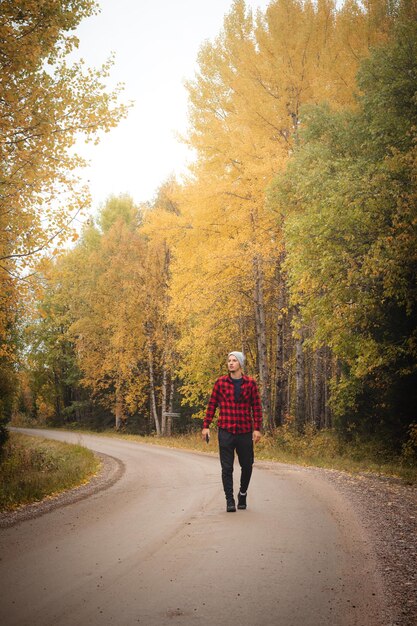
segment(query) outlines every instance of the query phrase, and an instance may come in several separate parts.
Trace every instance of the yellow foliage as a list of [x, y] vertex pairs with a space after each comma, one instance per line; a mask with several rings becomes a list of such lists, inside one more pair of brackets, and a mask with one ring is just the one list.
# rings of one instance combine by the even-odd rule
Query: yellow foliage
[[[266, 206], [265, 194], [268, 186], [290, 157], [300, 123], [300, 109], [303, 104], [327, 100], [335, 107], [354, 106], [355, 77], [360, 59], [367, 55], [371, 46], [385, 36], [387, 26], [384, 14], [380, 19], [372, 18], [353, 1], [338, 11], [334, 2], [311, 3], [294, 0], [279, 0], [271, 3], [264, 16], [258, 15], [256, 22], [242, 0], [236, 0], [225, 19], [223, 30], [213, 43], [205, 43], [199, 54], [199, 74], [188, 85], [191, 108], [188, 141], [197, 154], [197, 159], [179, 193], [181, 216], [177, 219], [172, 271], [170, 317], [178, 323], [182, 331], [178, 344], [181, 360], [180, 372], [184, 382], [182, 390], [188, 402], [193, 403], [205, 396], [215, 373], [219, 373], [227, 351], [240, 348], [248, 353], [248, 368], [254, 372], [255, 364], [267, 360], [263, 367], [273, 367], [274, 349], [265, 347], [262, 352], [256, 338], [263, 337], [264, 345], [275, 346], [275, 331], [281, 282], [275, 279], [283, 257], [283, 239], [276, 217]], [[261, 375], [261, 387], [268, 383]]]
[[88, 206], [90, 200], [88, 190], [80, 184], [76, 171], [85, 162], [71, 151], [77, 137], [82, 134], [87, 140], [97, 138], [99, 131], [107, 131], [126, 115], [126, 107], [118, 104], [120, 88], [106, 94], [103, 80], [108, 76], [112, 60], [108, 61], [98, 70], [86, 69], [82, 62], [71, 65], [66, 64], [66, 57], [77, 44], [77, 39], [71, 33], [83, 18], [95, 14], [98, 5], [92, 0], [76, 0], [70, 3], [63, 3], [52, 0], [16, 2], [12, 0], [2, 0], [0, 15], [0, 33], [2, 56], [0, 79], [0, 233], [0, 289], [2, 296], [0, 306], [0, 357], [14, 355], [12, 329], [15, 323], [17, 300], [25, 300], [30, 280], [21, 278], [28, 273], [28, 267], [36, 264], [44, 250], [54, 246], [51, 255], [57, 255], [60, 245], [70, 235], [75, 242], [77, 235], [72, 233], [72, 222], [77, 215]]

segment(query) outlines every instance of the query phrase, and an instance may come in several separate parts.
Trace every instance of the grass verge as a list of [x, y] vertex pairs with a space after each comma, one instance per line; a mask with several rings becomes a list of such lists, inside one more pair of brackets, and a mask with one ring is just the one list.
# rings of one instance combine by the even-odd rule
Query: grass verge
[[[358, 441], [342, 442], [333, 431], [327, 430], [318, 431], [306, 429], [305, 433], [301, 435], [297, 434], [289, 428], [278, 428], [273, 434], [265, 434], [255, 448], [256, 459], [274, 461], [290, 464], [339, 470], [355, 474], [366, 473], [399, 478], [406, 484], [417, 484], [417, 464], [414, 452], [396, 456], [383, 449], [378, 442], [362, 443]], [[146, 443], [174, 448], [180, 448], [209, 453], [218, 453], [217, 432], [212, 432], [210, 443], [206, 444], [202, 439], [199, 432], [171, 437], [143, 436], [128, 434], [117, 433], [106, 431], [104, 435]]]
[[85, 483], [99, 470], [100, 462], [91, 451], [79, 445], [73, 445], [12, 432], [3, 452], [0, 464], [0, 511], [12, 510], [23, 504], [39, 501], [48, 496], [56, 495], [68, 489]]
[[380, 442], [371, 440], [364, 442], [357, 439], [350, 441], [342, 441], [333, 430], [318, 430], [307, 428], [302, 435], [295, 433], [291, 430], [284, 427], [279, 429], [271, 435], [266, 435], [260, 443], [256, 458], [268, 460], [277, 460], [281, 462], [332, 469], [348, 472], [352, 474], [370, 474], [400, 478], [405, 484], [417, 484], [417, 464], [415, 455], [406, 453], [396, 455], [382, 446]]
[[[318, 467], [343, 471], [353, 474], [370, 474], [398, 478], [406, 484], [413, 485], [417, 484], [417, 426], [410, 430], [410, 439], [403, 447], [402, 454], [394, 454], [382, 446], [381, 442], [375, 441], [362, 442], [357, 439], [347, 442], [340, 439], [335, 432], [329, 429], [320, 431], [308, 426], [303, 434], [296, 433], [290, 424], [276, 429], [272, 434], [265, 434], [255, 448], [256, 459], [313, 467]], [[144, 436], [117, 432], [113, 430], [99, 432], [101, 436], [114, 437], [147, 444], [160, 445], [172, 448], [182, 448], [207, 453], [218, 454], [217, 433], [213, 428], [209, 445], [201, 439], [200, 431], [169, 437], [159, 437], [155, 435]], [[73, 425], [72, 430], [82, 433], [98, 434], [96, 432]]]

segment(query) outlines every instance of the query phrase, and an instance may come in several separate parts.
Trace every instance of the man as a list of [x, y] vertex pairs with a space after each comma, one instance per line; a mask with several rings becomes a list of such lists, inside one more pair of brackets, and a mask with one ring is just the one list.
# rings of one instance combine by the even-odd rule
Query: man
[[226, 498], [226, 512], [236, 512], [236, 506], [233, 490], [233, 475], [234, 453], [236, 449], [241, 469], [240, 490], [238, 496], [238, 509], [246, 509], [246, 501], [247, 491], [251, 477], [254, 458], [253, 444], [258, 442], [261, 437], [262, 413], [258, 389], [254, 379], [244, 375], [243, 371], [245, 358], [242, 352], [234, 351], [229, 353], [227, 363], [229, 374], [221, 377], [216, 381], [209, 401], [203, 425], [202, 434], [203, 439], [209, 436], [209, 426], [213, 419], [217, 407], [219, 407], [218, 432], [220, 459], [222, 471], [222, 480]]

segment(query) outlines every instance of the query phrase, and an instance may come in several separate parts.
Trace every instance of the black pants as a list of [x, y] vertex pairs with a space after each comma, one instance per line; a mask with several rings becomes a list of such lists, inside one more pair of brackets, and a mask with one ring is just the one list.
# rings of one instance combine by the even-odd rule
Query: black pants
[[236, 434], [231, 433], [223, 429], [219, 429], [218, 434], [220, 459], [222, 470], [222, 480], [225, 493], [227, 499], [233, 497], [233, 476], [234, 452], [236, 451], [241, 468], [240, 491], [246, 493], [250, 481], [254, 459], [254, 455], [252, 433]]

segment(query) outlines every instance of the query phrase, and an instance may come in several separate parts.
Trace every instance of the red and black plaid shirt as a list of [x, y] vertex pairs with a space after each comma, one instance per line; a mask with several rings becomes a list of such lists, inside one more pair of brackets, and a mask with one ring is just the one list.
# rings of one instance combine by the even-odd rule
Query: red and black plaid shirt
[[219, 407], [219, 411], [218, 427], [226, 430], [234, 434], [240, 434], [250, 432], [253, 430], [261, 430], [262, 422], [262, 413], [261, 406], [257, 384], [253, 378], [243, 375], [239, 401], [235, 401], [234, 392], [234, 385], [229, 375], [227, 375], [219, 378], [215, 383], [208, 405], [205, 418], [203, 424], [203, 428], [208, 428], [213, 419], [217, 407]]

